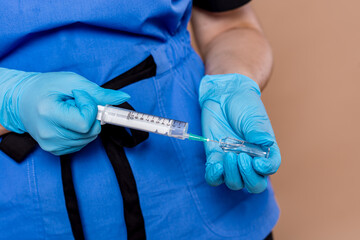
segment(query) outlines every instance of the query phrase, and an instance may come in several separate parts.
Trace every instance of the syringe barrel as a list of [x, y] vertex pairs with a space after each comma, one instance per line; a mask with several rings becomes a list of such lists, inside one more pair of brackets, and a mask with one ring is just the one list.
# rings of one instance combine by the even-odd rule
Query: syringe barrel
[[108, 106], [98, 106], [98, 112], [97, 119], [101, 121], [101, 124], [110, 124], [139, 130], [177, 138], [182, 139], [187, 138], [188, 123], [171, 119], [156, 116], [137, 112], [131, 110], [120, 108], [115, 107], [107, 105]]

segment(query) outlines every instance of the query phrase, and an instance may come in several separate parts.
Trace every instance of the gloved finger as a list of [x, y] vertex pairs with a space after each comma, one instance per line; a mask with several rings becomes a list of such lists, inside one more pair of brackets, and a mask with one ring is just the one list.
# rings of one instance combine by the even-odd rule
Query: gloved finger
[[68, 99], [65, 99], [66, 104], [72, 105], [72, 106], [76, 107], [76, 104], [74, 98], [69, 97]]
[[237, 159], [237, 155], [233, 153], [226, 153], [225, 155], [225, 159], [223, 164], [224, 166], [224, 179], [226, 186], [230, 189], [235, 190], [239, 190], [243, 188], [244, 187], [243, 183], [238, 166]]
[[223, 173], [224, 173], [223, 159], [223, 155], [219, 152], [213, 152], [209, 154], [208, 153], [205, 171], [205, 179], [209, 185], [213, 186], [217, 186], [223, 183], [224, 181]]
[[281, 157], [280, 150], [277, 144], [275, 143], [274, 145], [270, 147], [270, 153], [268, 158], [265, 158], [255, 157], [253, 161], [253, 167], [258, 174], [265, 175], [269, 175], [273, 174], [277, 171], [280, 166], [281, 162]]
[[89, 138], [78, 140], [59, 140], [55, 142], [47, 141], [39, 141], [39, 145], [43, 150], [54, 154], [55, 155], [61, 155], [65, 152], [71, 151], [69, 150], [71, 149], [75, 149], [82, 148], [97, 138], [97, 136]]
[[[216, 102], [210, 100], [205, 102], [204, 102], [202, 110], [202, 128], [203, 136], [213, 140], [219, 140], [227, 136], [233, 136], [233, 131], [224, 117], [221, 110], [220, 105]], [[205, 145], [206, 152], [220, 151], [222, 152], [218, 145], [208, 141]]]
[[52, 154], [56, 156], [60, 156], [69, 154], [77, 152], [84, 148], [87, 145], [85, 145], [81, 146], [75, 147], [63, 149], [51, 152]]
[[248, 155], [244, 153], [240, 153], [238, 156], [238, 164], [243, 181], [246, 188], [249, 192], [254, 193], [260, 193], [264, 191], [266, 189], [267, 185], [267, 178], [256, 173], [252, 166], [252, 158]]
[[109, 89], [102, 88], [98, 86], [95, 87], [88, 90], [88, 92], [95, 100], [98, 105], [118, 105], [130, 99], [130, 96], [126, 93], [121, 91]]
[[57, 125], [75, 132], [82, 133], [88, 133], [96, 120], [97, 111], [97, 105], [92, 98], [87, 92], [80, 90], [73, 90], [74, 101], [76, 106], [67, 103], [66, 101], [60, 100], [56, 106], [55, 105], [56, 109], [53, 113], [52, 119]]
[[77, 140], [90, 138], [95, 137], [100, 134], [101, 130], [101, 125], [100, 121], [95, 121], [89, 131], [90, 132], [85, 133], [81, 133], [75, 132], [71, 130], [63, 128], [57, 128], [58, 135], [60, 135], [63, 139], [68, 140]]

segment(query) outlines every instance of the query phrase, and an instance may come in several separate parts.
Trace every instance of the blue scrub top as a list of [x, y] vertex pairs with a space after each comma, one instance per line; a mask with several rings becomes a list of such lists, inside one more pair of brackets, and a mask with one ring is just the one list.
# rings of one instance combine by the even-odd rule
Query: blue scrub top
[[[189, 35], [186, 29], [193, 3], [189, 0], [125, 1], [80, 0], [76, 1], [64, 0], [44, 1], [36, 0], [10, 1], [0, 0], [0, 67], [29, 71], [49, 72], [54, 71], [73, 71], [100, 85], [119, 75], [139, 63], [151, 54], [157, 65], [157, 76], [127, 86], [123, 90], [133, 97], [128, 101], [138, 111], [190, 122], [190, 132], [201, 134], [200, 109], [198, 102], [198, 85], [204, 73], [203, 63], [191, 47]], [[262, 239], [272, 230], [278, 219], [279, 213], [271, 185], [262, 194], [250, 194], [246, 190], [232, 191], [223, 186], [211, 187], [204, 181], [205, 156], [202, 144], [151, 134], [149, 139], [134, 148], [125, 150], [135, 176], [148, 239]], [[63, 194], [59, 158], [38, 148], [20, 165], [0, 151], [0, 239], [73, 239]], [[72, 163], [73, 177], [86, 239], [126, 239], [126, 228], [122, 215], [123, 207], [121, 194], [111, 165], [100, 141], [96, 140], [74, 155]]]

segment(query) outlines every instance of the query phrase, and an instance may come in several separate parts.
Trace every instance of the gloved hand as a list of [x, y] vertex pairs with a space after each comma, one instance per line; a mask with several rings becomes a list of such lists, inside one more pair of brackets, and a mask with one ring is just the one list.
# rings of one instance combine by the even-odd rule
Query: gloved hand
[[275, 139], [271, 124], [260, 97], [260, 90], [258, 86], [254, 81], [247, 77], [239, 74], [228, 74], [224, 75], [210, 75], [206, 76], [201, 80], [199, 94], [199, 99], [202, 110], [202, 127], [204, 136], [211, 139], [219, 140], [225, 137], [232, 137], [265, 146], [271, 146], [269, 158], [251, 157], [244, 153], [237, 154], [222, 151], [218, 144], [210, 142], [205, 143], [205, 148], [207, 157], [205, 178], [210, 185], [215, 186], [225, 183], [227, 187], [233, 190], [238, 190], [244, 187], [251, 193], [259, 193], [265, 190], [267, 186], [267, 176], [276, 172], [280, 165], [281, 161], [280, 151]]
[[18, 133], [28, 132], [39, 144], [41, 148], [56, 155], [62, 155], [78, 151], [97, 137], [101, 130], [100, 122], [96, 120], [97, 110], [97, 105], [104, 105], [108, 104], [115, 105], [120, 104], [129, 99], [129, 95], [120, 91], [104, 89], [81, 76], [77, 74], [69, 72], [55, 72], [45, 73], [25, 72], [0, 68], [0, 124], [8, 130]]

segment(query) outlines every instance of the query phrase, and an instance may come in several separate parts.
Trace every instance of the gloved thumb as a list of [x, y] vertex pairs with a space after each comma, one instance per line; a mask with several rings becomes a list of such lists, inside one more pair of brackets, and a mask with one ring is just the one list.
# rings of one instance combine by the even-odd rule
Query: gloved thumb
[[239, 97], [234, 98], [227, 104], [225, 108], [229, 123], [238, 136], [242, 137], [246, 141], [259, 145], [270, 146], [276, 141], [274, 135], [269, 118], [259, 96], [255, 92], [247, 96], [246, 100]]
[[244, 131], [244, 136], [246, 140], [247, 141], [251, 143], [257, 144], [262, 146], [266, 146], [269, 147], [273, 145], [275, 140], [273, 136], [268, 132], [267, 131], [269, 130], [262, 129], [258, 127], [257, 129], [246, 131]]
[[89, 91], [89, 93], [94, 99], [98, 105], [118, 105], [130, 99], [130, 96], [124, 92], [116, 90], [107, 89], [99, 87], [97, 87], [97, 88], [91, 91]]

